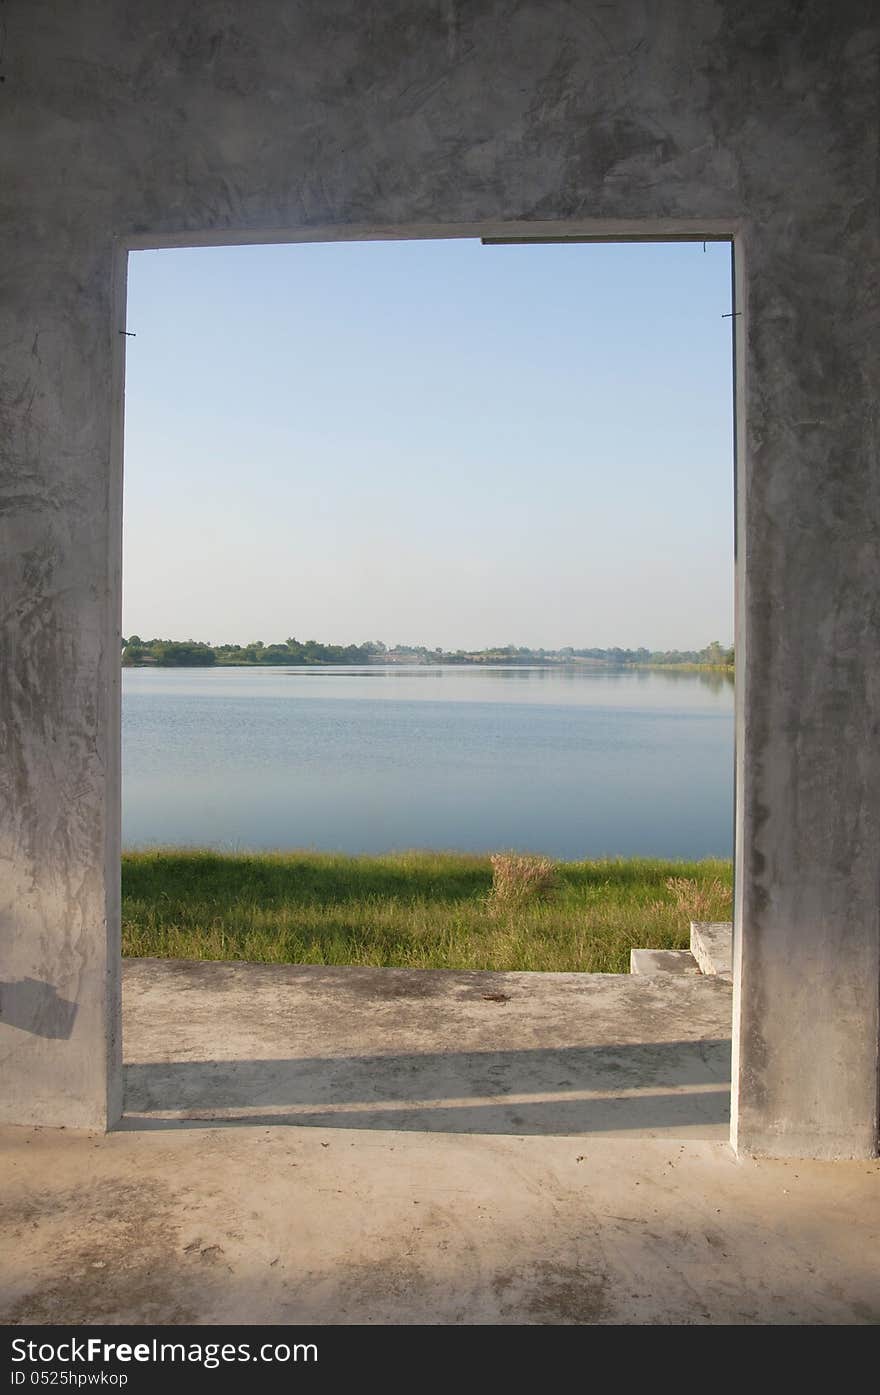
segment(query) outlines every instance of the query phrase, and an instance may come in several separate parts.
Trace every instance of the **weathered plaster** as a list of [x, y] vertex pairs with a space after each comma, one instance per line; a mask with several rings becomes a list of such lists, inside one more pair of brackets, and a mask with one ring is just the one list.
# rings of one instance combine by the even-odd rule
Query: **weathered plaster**
[[692, 231], [735, 234], [737, 259], [738, 595], [738, 852], [735, 965], [735, 1139], [742, 1150], [839, 1156], [874, 1152], [877, 1139], [880, 840], [876, 639], [880, 492], [876, 454], [878, 202], [878, 24], [872, 0], [660, 0], [550, 0], [329, 0], [320, 4], [279, 0], [6, 0], [0, 164], [0, 611], [2, 615], [2, 980], [42, 984], [3, 990], [0, 1039], [8, 1120], [80, 1123], [112, 1121], [118, 1110], [118, 694], [122, 313], [125, 246], [183, 242], [353, 236]]

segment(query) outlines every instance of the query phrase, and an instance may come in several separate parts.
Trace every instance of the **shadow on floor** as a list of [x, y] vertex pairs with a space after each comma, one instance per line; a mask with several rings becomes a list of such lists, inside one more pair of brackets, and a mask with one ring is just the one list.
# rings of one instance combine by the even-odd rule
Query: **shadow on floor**
[[228, 1124], [253, 1126], [263, 1124], [477, 1133], [563, 1135], [621, 1131], [651, 1135], [684, 1132], [693, 1137], [723, 1137], [729, 1117], [730, 1042], [724, 1039], [478, 1052], [450, 1051], [362, 1056], [157, 1062], [126, 1065], [126, 1128], [168, 1128]]

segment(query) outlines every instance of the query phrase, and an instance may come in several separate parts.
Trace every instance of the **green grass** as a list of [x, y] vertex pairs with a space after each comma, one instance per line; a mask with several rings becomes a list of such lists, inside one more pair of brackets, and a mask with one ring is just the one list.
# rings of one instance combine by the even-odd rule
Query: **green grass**
[[501, 905], [491, 900], [492, 870], [488, 857], [453, 853], [411, 852], [359, 857], [311, 852], [225, 854], [202, 850], [168, 849], [124, 853], [122, 861], [124, 955], [283, 963], [348, 964], [425, 968], [627, 972], [630, 947], [686, 948], [690, 919], [719, 920], [730, 918], [731, 865], [728, 861], [670, 862], [649, 858], [558, 863], [555, 887], [544, 900], [536, 896]]

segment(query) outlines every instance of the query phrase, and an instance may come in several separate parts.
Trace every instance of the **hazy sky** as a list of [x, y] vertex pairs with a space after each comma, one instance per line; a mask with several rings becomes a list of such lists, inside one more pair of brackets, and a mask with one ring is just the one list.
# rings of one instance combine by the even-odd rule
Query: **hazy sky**
[[124, 634], [237, 642], [296, 638], [348, 643], [370, 639], [456, 648], [499, 644], [699, 648], [713, 639], [732, 641], [732, 407], [729, 246], [719, 243], [488, 247], [469, 241], [326, 244], [137, 252], [130, 257], [126, 388]]

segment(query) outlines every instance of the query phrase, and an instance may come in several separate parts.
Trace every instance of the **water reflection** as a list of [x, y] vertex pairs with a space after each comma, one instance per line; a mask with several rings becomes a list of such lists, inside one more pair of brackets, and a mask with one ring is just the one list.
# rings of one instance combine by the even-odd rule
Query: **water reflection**
[[694, 679], [714, 692], [718, 693], [727, 691], [733, 693], [735, 686], [735, 675], [732, 670], [722, 669], [688, 670], [684, 669], [679, 671], [671, 667], [667, 669], [651, 670], [658, 676], [673, 683], [683, 683]]

